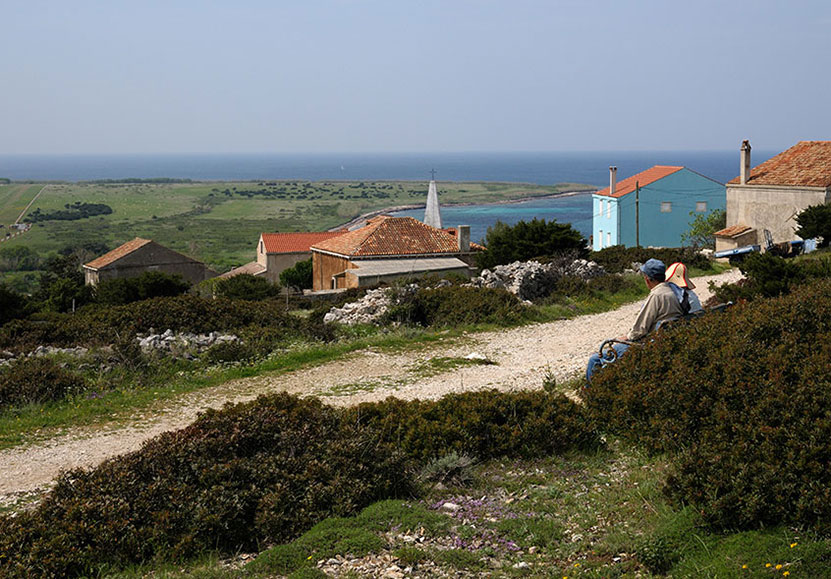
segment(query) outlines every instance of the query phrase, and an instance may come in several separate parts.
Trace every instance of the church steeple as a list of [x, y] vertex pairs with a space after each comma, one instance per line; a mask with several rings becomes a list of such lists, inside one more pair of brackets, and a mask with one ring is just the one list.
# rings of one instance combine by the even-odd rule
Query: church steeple
[[430, 226], [441, 229], [442, 225], [441, 217], [438, 199], [438, 195], [435, 180], [435, 171], [434, 168], [431, 172], [431, 180], [429, 184], [426, 207], [425, 212], [424, 223]]

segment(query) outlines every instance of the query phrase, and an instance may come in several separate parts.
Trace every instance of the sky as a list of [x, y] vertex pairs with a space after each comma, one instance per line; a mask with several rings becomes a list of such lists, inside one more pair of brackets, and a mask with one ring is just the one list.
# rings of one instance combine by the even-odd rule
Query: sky
[[783, 150], [800, 140], [831, 140], [831, 3], [826, 0], [655, 0], [141, 0], [0, 0], [0, 153], [155, 153], [733, 150], [746, 138], [758, 149]]

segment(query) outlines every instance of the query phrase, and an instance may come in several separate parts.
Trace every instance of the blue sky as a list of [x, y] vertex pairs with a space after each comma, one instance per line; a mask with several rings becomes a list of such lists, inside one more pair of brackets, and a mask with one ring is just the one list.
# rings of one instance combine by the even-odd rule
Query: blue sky
[[321, 152], [434, 151], [688, 150], [735, 149], [745, 137], [758, 149], [781, 150], [802, 139], [831, 140], [831, 34], [831, 1], [719, 1], [525, 0], [236, 0], [96, 1], [0, 0], [0, 80], [0, 153]]

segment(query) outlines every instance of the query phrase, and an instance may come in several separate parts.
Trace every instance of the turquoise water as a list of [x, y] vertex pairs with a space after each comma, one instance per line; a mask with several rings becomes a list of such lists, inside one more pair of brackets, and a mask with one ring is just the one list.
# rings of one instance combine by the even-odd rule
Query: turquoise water
[[[471, 225], [471, 239], [477, 242], [484, 239], [488, 227], [492, 225], [498, 220], [511, 225], [521, 220], [528, 221], [538, 217], [547, 221], [555, 220], [560, 223], [569, 223], [588, 239], [592, 229], [592, 200], [591, 192], [517, 203], [458, 206], [441, 206], [442, 223], [444, 227], [453, 227], [459, 225]], [[409, 216], [423, 221], [424, 209], [396, 212], [394, 216]]]

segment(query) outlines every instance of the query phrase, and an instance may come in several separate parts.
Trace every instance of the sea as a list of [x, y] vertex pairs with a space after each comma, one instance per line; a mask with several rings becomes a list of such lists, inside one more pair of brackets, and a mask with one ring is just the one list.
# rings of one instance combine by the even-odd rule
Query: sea
[[[352, 180], [358, 181], [391, 180], [428, 181], [434, 169], [441, 201], [441, 181], [518, 182], [545, 185], [561, 183], [578, 183], [599, 189], [609, 184], [609, 166], [617, 166], [619, 181], [654, 165], [682, 165], [724, 184], [739, 173], [739, 148], [733, 151], [644, 151], [409, 153], [229, 154], [49, 155], [32, 154], [0, 155], [0, 178], [40, 181], [82, 181], [137, 178], [191, 179], [195, 181], [301, 180], [316, 181]], [[509, 224], [537, 217], [571, 224], [585, 235], [591, 232], [591, 194], [581, 194], [548, 199], [500, 205], [473, 205], [461, 207], [441, 207], [444, 226], [470, 224], [472, 240], [482, 240], [488, 227], [498, 219]], [[758, 164], [774, 155], [775, 151], [753, 150], [753, 165]], [[423, 217], [423, 210], [403, 213], [419, 218]]]

